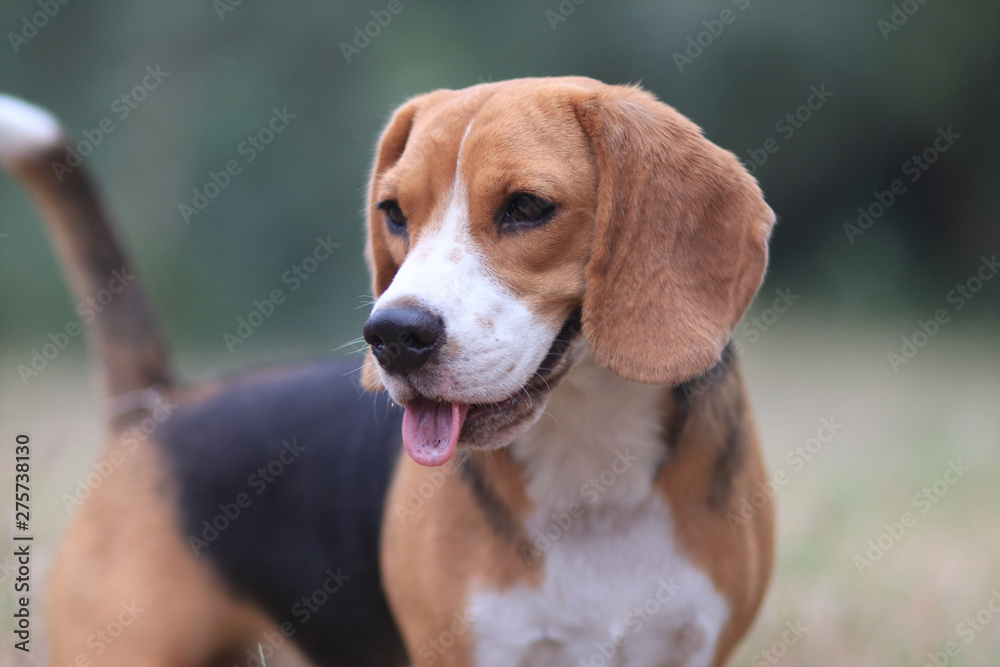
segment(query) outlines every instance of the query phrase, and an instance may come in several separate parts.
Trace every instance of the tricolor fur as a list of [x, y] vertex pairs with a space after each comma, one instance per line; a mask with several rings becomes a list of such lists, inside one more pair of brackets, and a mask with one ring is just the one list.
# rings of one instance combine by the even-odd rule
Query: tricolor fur
[[[733, 155], [707, 141], [696, 126], [643, 90], [569, 77], [509, 81], [423, 95], [397, 109], [379, 142], [369, 190], [368, 254], [376, 302], [365, 333], [372, 345], [360, 381], [376, 394], [360, 400], [356, 381], [331, 364], [260, 373], [194, 387], [177, 386], [141, 288], [132, 283], [90, 326], [111, 406], [108, 456], [128, 448], [123, 464], [77, 511], [53, 574], [51, 612], [53, 665], [73, 664], [82, 654], [93, 666], [183, 667], [235, 662], [292, 627], [286, 639], [319, 665], [389, 665], [433, 665], [722, 665], [753, 620], [770, 576], [773, 534], [770, 506], [739, 526], [727, 521], [765, 476], [750, 405], [729, 337], [761, 284], [774, 217], [755, 182]], [[25, 182], [42, 208], [79, 298], [86, 299], [128, 264], [83, 166], [56, 179], [49, 164], [65, 157], [62, 135], [52, 116], [19, 100], [0, 96], [0, 160]], [[258, 471], [293, 450], [286, 472], [216, 537], [205, 537], [204, 522], [235, 501]], [[130, 599], [145, 614], [107, 650], [94, 655], [86, 641]], [[169, 416], [149, 435], [135, 439], [135, 429], [165, 405]], [[518, 202], [539, 213], [509, 225], [505, 211]], [[300, 615], [309, 591], [323, 593], [324, 606]], [[386, 393], [405, 411], [387, 414]]]
[[[418, 519], [387, 513], [382, 554], [387, 591], [412, 657], [421, 665], [587, 665], [595, 655], [622, 665], [721, 665], [752, 619], [764, 590], [771, 562], [771, 516], [764, 510], [744, 529], [733, 531], [725, 519], [763, 471], [742, 381], [726, 342], [762, 281], [773, 214], [735, 157], [705, 140], [694, 125], [640, 89], [569, 78], [513, 81], [418, 97], [397, 111], [380, 144], [370, 190], [369, 254], [377, 299], [372, 316], [402, 308], [420, 308], [440, 316], [444, 331], [427, 362], [400, 372], [377, 346], [364, 378], [371, 386], [383, 385], [407, 411], [425, 412], [442, 403], [461, 405], [459, 451]], [[554, 204], [556, 213], [539, 225], [506, 229], [500, 220], [505, 201], [524, 192]], [[397, 471], [387, 507], [397, 507], [426, 482], [429, 472], [405, 458]], [[650, 619], [632, 613], [663, 589], [671, 591]], [[405, 218], [405, 227], [386, 218], [386, 201]], [[418, 462], [438, 464], [452, 454], [414, 456]], [[452, 638], [455, 618], [467, 620], [470, 630]]]

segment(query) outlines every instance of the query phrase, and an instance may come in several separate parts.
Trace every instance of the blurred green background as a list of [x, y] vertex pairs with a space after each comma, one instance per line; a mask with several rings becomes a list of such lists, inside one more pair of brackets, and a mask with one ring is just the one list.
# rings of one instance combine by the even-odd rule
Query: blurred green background
[[[360, 335], [369, 284], [361, 254], [363, 194], [376, 136], [395, 106], [415, 93], [525, 76], [586, 75], [612, 83], [639, 82], [703, 127], [708, 138], [736, 153], [754, 171], [778, 217], [768, 278], [748, 323], [738, 332], [770, 465], [792, 474], [778, 499], [781, 534], [774, 588], [737, 664], [760, 660], [788, 623], [799, 618], [812, 629], [775, 664], [919, 665], [953, 637], [961, 620], [984, 605], [1000, 581], [1000, 536], [994, 479], [1000, 470], [1000, 356], [996, 350], [1000, 280], [987, 280], [960, 308], [952, 290], [969, 282], [1000, 246], [1000, 5], [985, 0], [624, 2], [555, 0], [488, 4], [410, 0], [366, 43], [356, 35], [386, 10], [388, 2], [69, 2], [33, 34], [24, 22], [40, 11], [38, 2], [15, 0], [0, 5], [0, 89], [51, 108], [79, 140], [109, 118], [113, 127], [86, 158], [120, 224], [186, 377], [195, 379], [259, 362], [345, 354], [338, 346]], [[0, 178], [0, 417], [3, 435], [30, 430], [44, 449], [42, 503], [51, 548], [68, 515], [58, 499], [96, 454], [99, 418], [83, 342], [75, 339], [44, 374], [24, 384], [15, 369], [76, 316], [58, 267], [28, 200], [10, 178]], [[911, 499], [959, 457], [974, 468], [870, 571], [860, 576], [852, 559], [905, 511], [915, 509]], [[230, 353], [221, 336], [275, 287], [285, 289], [289, 299], [247, 342]], [[1000, 652], [1000, 619], [969, 642], [951, 664], [994, 665]], [[293, 292], [281, 277], [327, 235], [341, 247]], [[832, 416], [844, 427], [801, 471], [785, 461]], [[180, 211], [232, 159], [242, 170], [188, 223]], [[881, 199], [898, 178], [905, 189], [861, 235], [844, 230]], [[296, 116], [260, 151], [242, 143], [268, 124], [275, 108]], [[168, 73], [133, 108], [122, 98], [147, 77], [147, 67]], [[787, 313], [768, 313], [780, 289], [797, 296]], [[949, 319], [925, 340], [918, 333], [939, 308]], [[831, 94], [816, 109], [800, 110], [816, 88]], [[888, 354], [903, 353], [906, 338], [917, 354], [894, 368]], [[934, 140], [948, 130], [959, 137], [935, 155]], [[924, 171], [913, 156], [935, 159]]]

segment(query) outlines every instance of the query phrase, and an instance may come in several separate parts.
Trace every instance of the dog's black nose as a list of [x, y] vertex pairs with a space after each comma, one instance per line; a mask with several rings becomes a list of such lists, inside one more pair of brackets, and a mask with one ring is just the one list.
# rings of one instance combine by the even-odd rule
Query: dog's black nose
[[414, 371], [425, 363], [443, 337], [444, 327], [443, 322], [438, 315], [424, 308], [412, 307], [386, 308], [372, 314], [363, 328], [364, 339], [371, 347], [374, 356], [380, 365], [392, 374], [404, 374]]

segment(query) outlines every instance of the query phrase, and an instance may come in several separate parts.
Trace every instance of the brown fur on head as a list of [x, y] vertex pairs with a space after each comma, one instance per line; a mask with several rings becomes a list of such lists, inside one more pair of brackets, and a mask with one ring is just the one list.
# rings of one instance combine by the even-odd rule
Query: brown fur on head
[[[491, 262], [490, 270], [527, 304], [557, 320], [582, 304], [583, 334], [594, 355], [604, 366], [629, 381], [674, 385], [702, 373], [718, 361], [726, 342], [760, 286], [767, 260], [767, 243], [774, 218], [756, 183], [733, 155], [705, 139], [697, 126], [638, 87], [607, 85], [590, 79], [569, 77], [549, 79], [524, 79], [477, 86], [459, 91], [439, 91], [412, 99], [397, 110], [380, 140], [369, 192], [368, 258], [376, 298], [386, 290], [423, 227], [432, 227], [455, 174], [458, 148], [473, 116], [479, 131], [463, 150], [462, 173], [470, 189], [470, 213], [476, 239]], [[560, 214], [528, 238], [498, 235], [492, 229], [491, 207], [513, 181], [528, 189], [534, 177], [560, 207]], [[375, 208], [388, 181], [394, 191], [405, 189], [416, 204], [408, 242], [387, 233], [383, 213]], [[380, 388], [376, 366], [369, 351], [364, 372], [366, 387]]]

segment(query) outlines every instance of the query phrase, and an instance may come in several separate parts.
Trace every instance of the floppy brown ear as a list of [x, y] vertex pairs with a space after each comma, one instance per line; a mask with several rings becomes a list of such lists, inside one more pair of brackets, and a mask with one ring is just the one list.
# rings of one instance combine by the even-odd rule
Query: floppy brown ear
[[600, 174], [593, 252], [586, 268], [586, 289], [583, 306], [583, 334], [600, 363], [628, 381], [675, 385], [703, 373], [717, 362], [731, 334], [761, 284], [767, 261], [767, 243], [774, 218], [756, 182], [733, 155], [705, 139], [698, 127], [648, 93], [633, 87], [612, 87], [577, 101], [576, 110], [580, 123], [593, 144]]
[[387, 289], [399, 267], [392, 257], [387, 246], [383, 228], [384, 222], [375, 212], [375, 185], [378, 178], [394, 165], [402, 154], [411, 131], [414, 117], [418, 107], [417, 100], [412, 100], [396, 110], [380, 138], [368, 188], [366, 259], [373, 279], [373, 293], [376, 298]]

